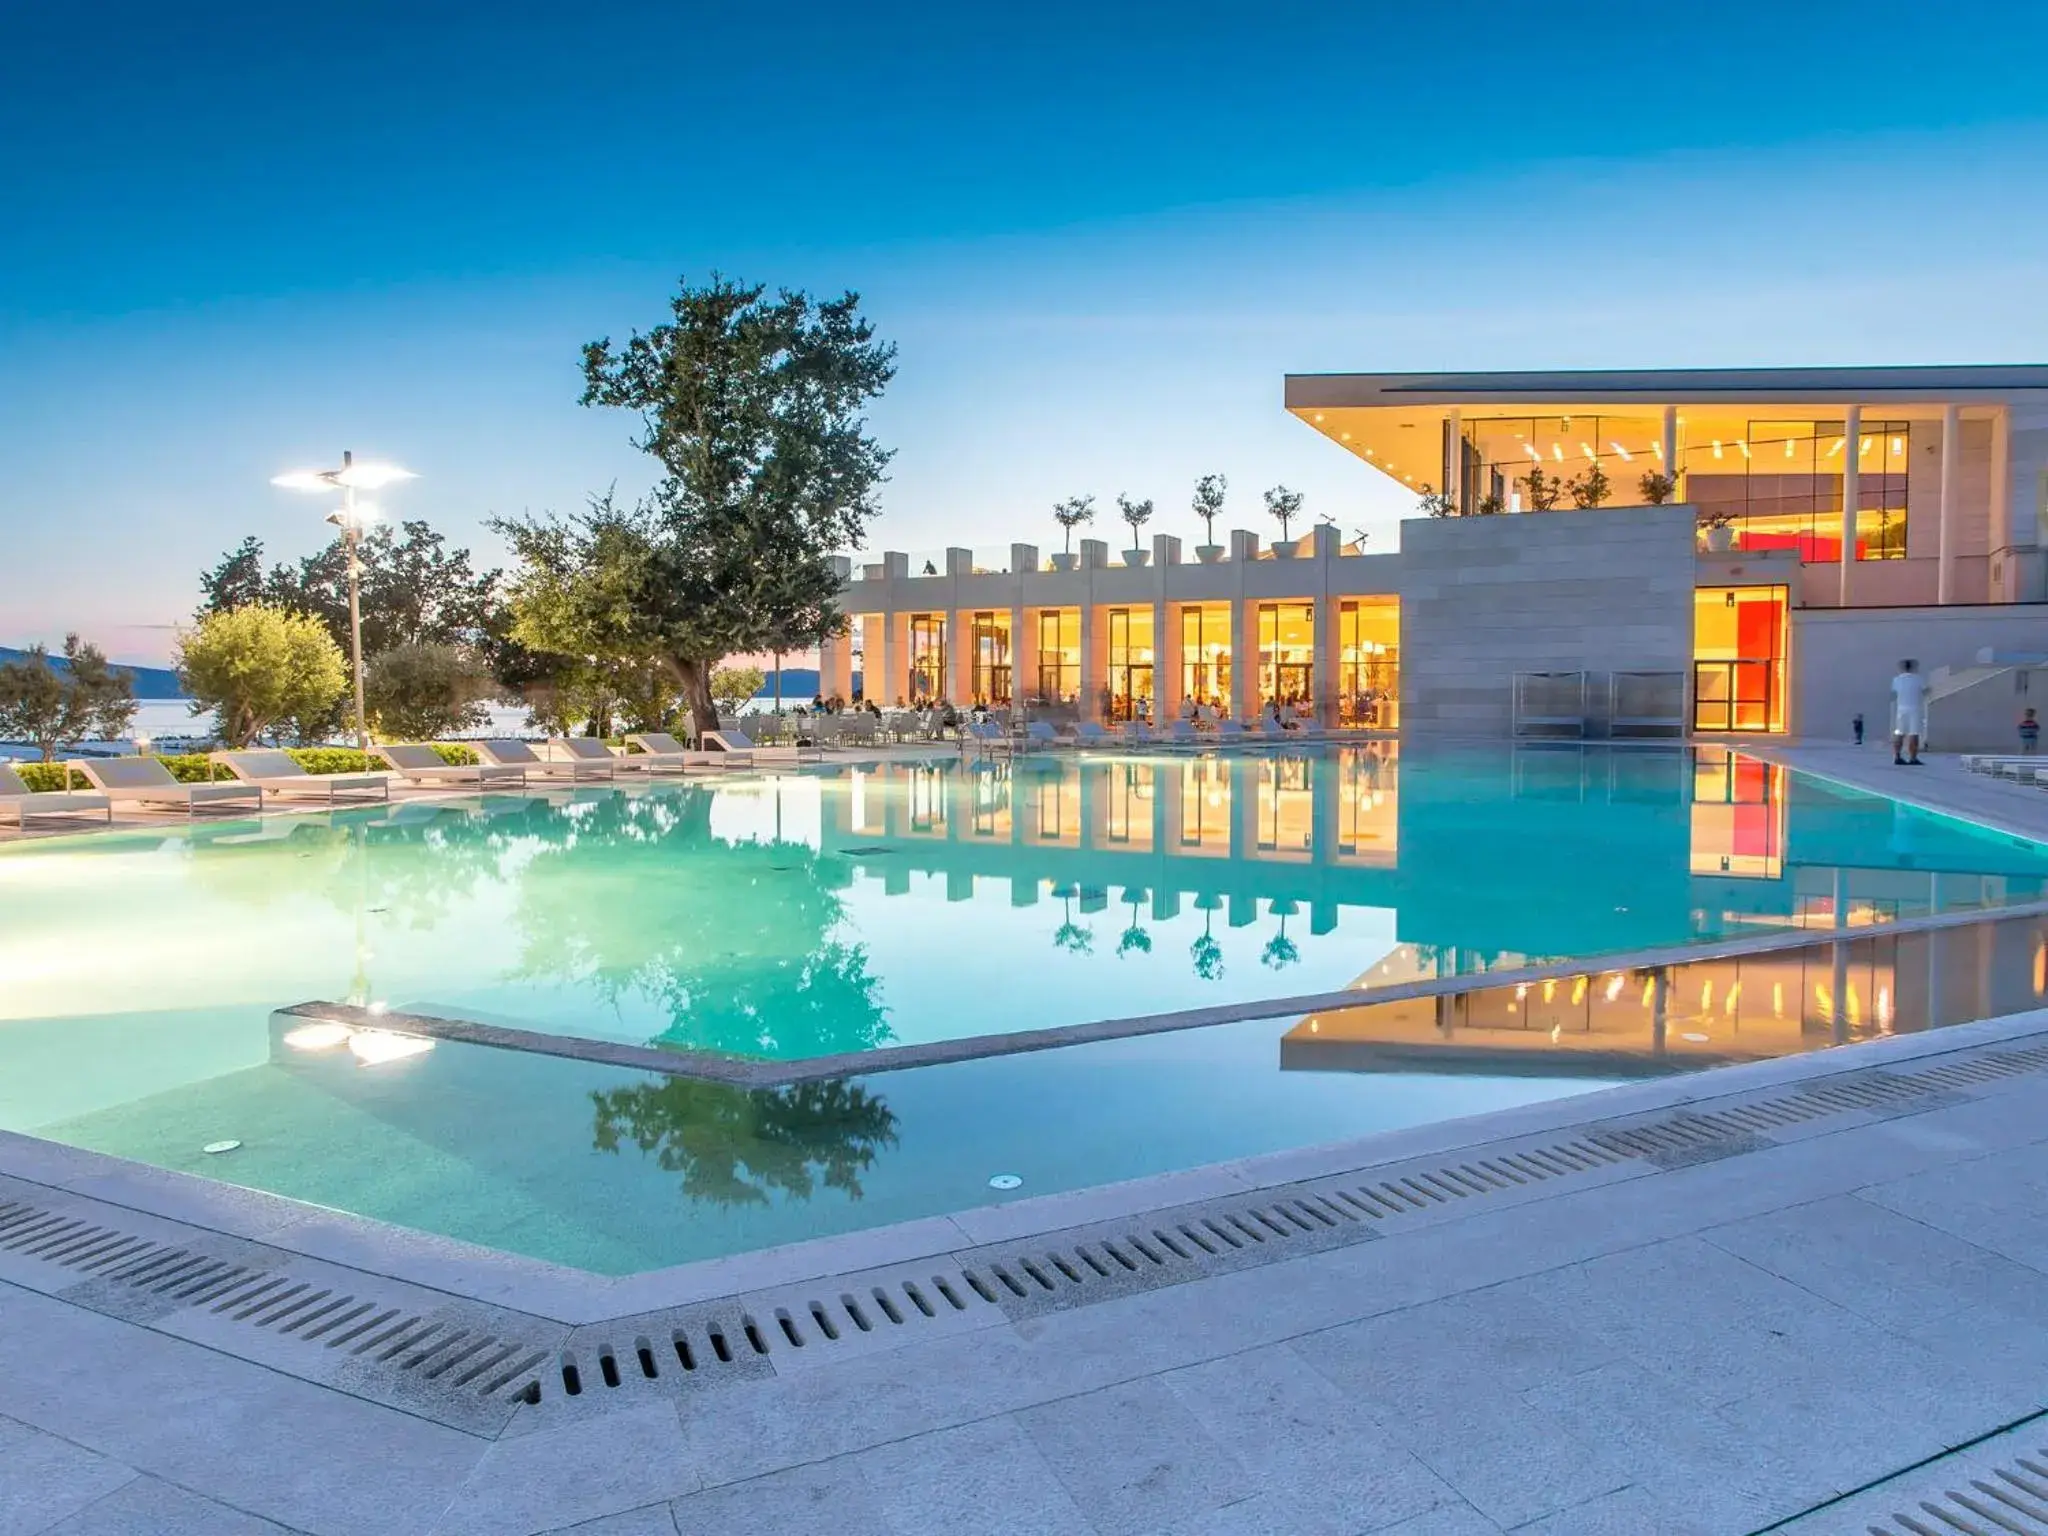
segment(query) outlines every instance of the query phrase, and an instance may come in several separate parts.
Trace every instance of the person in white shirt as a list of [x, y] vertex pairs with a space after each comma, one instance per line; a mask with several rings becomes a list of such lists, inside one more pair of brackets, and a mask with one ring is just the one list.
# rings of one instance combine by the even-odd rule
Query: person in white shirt
[[1893, 733], [1895, 765], [1922, 765], [1919, 753], [1926, 726], [1926, 686], [1924, 677], [1917, 672], [1915, 660], [1908, 659], [1901, 661], [1899, 673], [1892, 679], [1890, 687], [1893, 704]]

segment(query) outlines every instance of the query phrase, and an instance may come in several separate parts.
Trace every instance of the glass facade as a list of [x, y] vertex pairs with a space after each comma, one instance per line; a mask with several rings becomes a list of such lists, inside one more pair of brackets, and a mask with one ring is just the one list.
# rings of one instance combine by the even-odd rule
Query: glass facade
[[1258, 706], [1262, 711], [1270, 702], [1293, 706], [1305, 711], [1313, 706], [1315, 681], [1314, 629], [1314, 606], [1311, 602], [1262, 603], [1258, 607]]
[[947, 674], [947, 642], [945, 616], [941, 614], [912, 614], [909, 623], [909, 701], [913, 706], [924, 707], [944, 698]]
[[972, 649], [970, 690], [973, 702], [1007, 706], [1012, 702], [1012, 678], [1010, 616], [1007, 612], [984, 611], [973, 614], [971, 634]]
[[1152, 608], [1113, 608], [1107, 611], [1107, 719], [1117, 721], [1151, 718], [1154, 695], [1155, 663]]
[[1865, 419], [1854, 445], [1848, 444], [1845, 419], [1760, 417], [1683, 409], [1678, 417], [1676, 464], [1665, 466], [1662, 409], [1655, 414], [1497, 417], [1462, 421], [1452, 502], [1461, 514], [1538, 511], [1586, 505], [1637, 505], [1647, 500], [1644, 478], [1671, 470], [1680, 480], [1676, 498], [1729, 521], [1735, 550], [1795, 549], [1805, 561], [1828, 562], [1840, 560], [1846, 464], [1858, 466], [1855, 559], [1903, 559], [1907, 553], [1908, 471], [1913, 425], [1903, 420]]
[[1858, 470], [1855, 558], [1861, 560], [1905, 558], [1908, 505], [1908, 457], [1913, 439], [1909, 422], [1865, 420], [1853, 449], [1839, 420], [1709, 419], [1687, 423], [1682, 452], [1685, 498], [1706, 513], [1726, 516], [1734, 530], [1733, 548], [1749, 551], [1796, 549], [1802, 560], [1832, 562], [1841, 558], [1845, 470], [1853, 450]]
[[1187, 605], [1179, 611], [1181, 646], [1182, 696], [1227, 712], [1232, 699], [1231, 614], [1226, 605]]
[[1399, 609], [1397, 600], [1344, 600], [1339, 607], [1338, 718], [1342, 725], [1386, 729], [1398, 727]]
[[1779, 732], [1785, 730], [1785, 668], [1788, 592], [1783, 586], [1699, 588], [1695, 593], [1694, 730], [1705, 732]]
[[1078, 698], [1080, 683], [1079, 614], [1075, 608], [1040, 610], [1038, 618], [1037, 697], [1046, 703], [1072, 703]]

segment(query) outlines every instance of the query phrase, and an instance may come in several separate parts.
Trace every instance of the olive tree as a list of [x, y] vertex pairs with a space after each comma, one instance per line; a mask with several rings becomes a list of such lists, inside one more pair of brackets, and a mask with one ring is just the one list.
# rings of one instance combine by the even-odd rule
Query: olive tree
[[202, 616], [193, 627], [178, 634], [176, 665], [181, 684], [193, 701], [193, 713], [214, 711], [218, 736], [226, 746], [239, 748], [284, 724], [325, 718], [348, 689], [348, 672], [340, 649], [319, 619], [259, 603]]

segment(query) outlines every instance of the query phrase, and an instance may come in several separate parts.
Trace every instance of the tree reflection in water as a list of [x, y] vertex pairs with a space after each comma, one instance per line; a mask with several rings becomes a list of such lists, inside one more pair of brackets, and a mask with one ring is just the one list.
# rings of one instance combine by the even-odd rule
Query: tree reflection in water
[[872, 1166], [879, 1152], [897, 1145], [896, 1117], [883, 1100], [858, 1085], [838, 1080], [802, 1084], [782, 1089], [744, 1089], [692, 1079], [673, 1079], [593, 1093], [595, 1149], [615, 1153], [628, 1140], [654, 1156], [661, 1169], [680, 1174], [685, 1196], [723, 1209], [768, 1204], [774, 1195], [793, 1200], [810, 1200], [820, 1185], [856, 1200], [863, 1196], [860, 1176]]
[[613, 795], [553, 813], [539, 847], [520, 872], [517, 922], [523, 938], [522, 969], [526, 975], [585, 982], [612, 1004], [631, 994], [653, 999], [672, 1021], [653, 1044], [783, 1059], [874, 1049], [894, 1038], [864, 946], [836, 936], [845, 916], [840, 888], [851, 878], [843, 860], [823, 857], [807, 844], [721, 840], [710, 829], [714, 792], [694, 786], [630, 797]]

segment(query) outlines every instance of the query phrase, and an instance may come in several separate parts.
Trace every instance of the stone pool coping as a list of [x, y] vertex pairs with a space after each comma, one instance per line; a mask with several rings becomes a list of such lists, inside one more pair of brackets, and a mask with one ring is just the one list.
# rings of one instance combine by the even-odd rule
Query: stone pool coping
[[1601, 1121], [1750, 1095], [1762, 1089], [1961, 1052], [1992, 1043], [2048, 1033], [2048, 1008], [1766, 1061], [1719, 1067], [1666, 1079], [1587, 1091], [1528, 1105], [1071, 1191], [1027, 1198], [617, 1277], [555, 1264], [281, 1196], [14, 1133], [0, 1131], [0, 1174], [113, 1206], [468, 1300], [577, 1326], [932, 1258], [987, 1244], [1018, 1240], [1187, 1204], [1249, 1194], [1416, 1157], [1467, 1151], [1511, 1138], [1556, 1133]]

